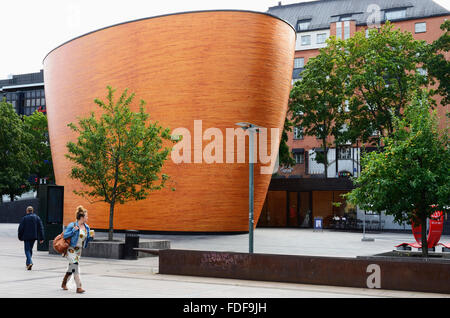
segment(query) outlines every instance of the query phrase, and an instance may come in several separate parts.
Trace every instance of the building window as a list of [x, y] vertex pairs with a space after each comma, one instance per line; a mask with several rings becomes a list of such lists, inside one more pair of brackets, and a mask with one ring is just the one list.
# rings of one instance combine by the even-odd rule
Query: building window
[[352, 14], [348, 14], [346, 15], [341, 15], [339, 19], [339, 21], [347, 21], [352, 20]]
[[338, 39], [342, 39], [342, 22], [337, 22], [336, 25], [336, 36]]
[[302, 152], [295, 152], [297, 153], [293, 153], [293, 154], [295, 161], [296, 164], [304, 164], [304, 153]]
[[426, 32], [426, 22], [423, 22], [419, 23], [415, 23], [415, 33], [422, 33]]
[[385, 12], [385, 20], [389, 20], [391, 21], [405, 18], [406, 16], [406, 9], [396, 9], [394, 10], [390, 10]]
[[338, 155], [338, 159], [342, 160], [346, 160], [351, 159], [351, 148], [347, 147], [342, 147], [344, 148], [339, 148]]
[[345, 21], [344, 24], [344, 39], [346, 39], [350, 38], [350, 23], [349, 21]]
[[417, 71], [420, 75], [425, 76], [425, 77], [428, 76], [428, 72], [427, 70], [422, 68], [418, 68]]
[[295, 58], [294, 61], [294, 68], [304, 68], [304, 58]]
[[309, 35], [303, 35], [305, 36], [301, 36], [301, 45], [304, 46], [311, 45], [311, 36]]
[[343, 107], [344, 112], [349, 112], [349, 100], [345, 100], [344, 105], [344, 109]]
[[311, 21], [310, 19], [308, 20], [299, 20], [297, 23], [297, 30], [298, 32], [308, 30], [310, 26]]
[[303, 132], [303, 128], [301, 126], [297, 126], [295, 127], [294, 128], [294, 139], [297, 140], [302, 140], [304, 137]]
[[324, 131], [325, 127], [323, 124], [322, 125], [318, 125], [317, 128], [317, 130], [316, 139], [320, 140], [322, 139], [322, 135]]
[[316, 39], [317, 44], [321, 44], [325, 43], [325, 42], [327, 38], [327, 34], [325, 33], [319, 33], [321, 34], [317, 34]]

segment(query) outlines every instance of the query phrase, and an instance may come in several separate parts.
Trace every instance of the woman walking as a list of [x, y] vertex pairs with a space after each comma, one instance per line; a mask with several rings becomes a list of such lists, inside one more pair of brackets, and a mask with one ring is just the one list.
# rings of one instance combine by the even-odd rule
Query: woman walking
[[68, 248], [66, 256], [69, 262], [68, 268], [65, 275], [61, 287], [65, 290], [69, 289], [65, 286], [73, 273], [77, 289], [76, 293], [82, 293], [86, 291], [82, 289], [79, 273], [79, 262], [81, 255], [82, 249], [87, 247], [89, 241], [93, 240], [93, 231], [91, 234], [88, 224], [87, 226], [88, 217], [87, 210], [81, 206], [78, 206], [76, 212], [76, 221], [69, 224], [64, 232], [64, 239], [71, 239], [69, 248]]

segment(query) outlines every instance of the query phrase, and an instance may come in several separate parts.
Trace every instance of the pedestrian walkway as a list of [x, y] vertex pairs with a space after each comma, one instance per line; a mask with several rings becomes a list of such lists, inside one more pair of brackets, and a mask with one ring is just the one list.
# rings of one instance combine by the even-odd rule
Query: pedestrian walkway
[[[338, 297], [450, 297], [450, 295], [338, 287], [268, 282], [167, 275], [158, 274], [158, 257], [149, 257], [136, 260], [111, 260], [83, 257], [81, 264], [81, 277], [86, 294], [76, 294], [73, 279], [68, 283], [69, 291], [63, 291], [60, 287], [67, 265], [66, 260], [60, 256], [34, 250], [33, 257], [34, 265], [31, 271], [25, 270], [25, 259], [22, 242], [17, 239], [17, 224], [0, 224], [0, 297], [40, 297], [44, 298], [63, 297], [77, 297], [138, 298], [142, 297], [201, 298], [219, 297], [230, 298], [239, 298]], [[368, 255], [372, 253], [384, 252], [398, 242], [412, 240], [412, 235], [387, 233], [373, 235], [375, 242], [360, 242], [361, 235], [357, 233], [327, 232], [314, 232], [307, 230], [275, 229], [256, 229], [255, 234], [255, 252], [306, 255], [347, 256]], [[146, 235], [145, 238], [164, 238], [172, 241], [172, 248], [197, 249], [246, 252], [248, 235], [199, 235], [193, 236], [171, 235]], [[106, 233], [96, 233], [102, 236]]]

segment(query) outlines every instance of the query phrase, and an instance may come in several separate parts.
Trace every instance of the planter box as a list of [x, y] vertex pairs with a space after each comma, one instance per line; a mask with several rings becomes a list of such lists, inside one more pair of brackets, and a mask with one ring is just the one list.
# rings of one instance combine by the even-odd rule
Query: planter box
[[[125, 241], [116, 241], [96, 240], [89, 242], [89, 243], [87, 248], [83, 249], [82, 253], [82, 257], [94, 257], [99, 258], [120, 259], [124, 259], [124, 249]], [[170, 249], [170, 241], [164, 240], [139, 240], [139, 248], [160, 249]], [[53, 240], [49, 240], [49, 254], [59, 254], [53, 248]], [[138, 254], [138, 258], [145, 257], [150, 257], [155, 256], [151, 254], [139, 252]]]

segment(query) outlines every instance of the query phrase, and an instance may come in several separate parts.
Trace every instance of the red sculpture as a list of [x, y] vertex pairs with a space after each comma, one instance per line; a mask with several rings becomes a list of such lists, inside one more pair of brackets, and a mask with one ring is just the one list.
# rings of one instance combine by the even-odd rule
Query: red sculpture
[[[443, 246], [450, 249], [450, 244], [439, 243], [440, 238], [442, 234], [444, 221], [443, 219], [444, 215], [442, 211], [435, 211], [431, 216], [429, 224], [430, 224], [427, 238], [427, 242], [428, 248], [433, 248], [439, 245]], [[403, 243], [396, 246], [395, 247], [403, 246], [404, 247], [408, 246], [416, 248], [422, 248], [422, 230], [421, 225], [417, 225], [413, 221], [411, 225], [412, 226], [412, 230], [416, 243]]]

